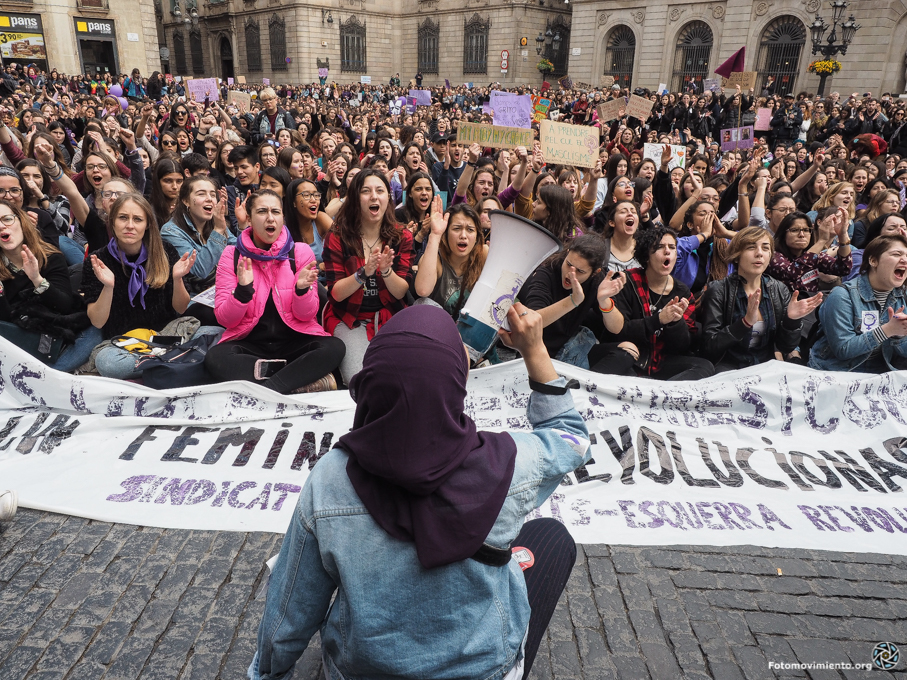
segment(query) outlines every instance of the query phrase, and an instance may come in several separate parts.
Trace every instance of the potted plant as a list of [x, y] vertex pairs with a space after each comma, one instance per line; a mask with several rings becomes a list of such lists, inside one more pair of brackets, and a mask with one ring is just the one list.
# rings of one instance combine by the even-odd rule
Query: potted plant
[[554, 71], [554, 66], [552, 62], [546, 58], [542, 58], [538, 63], [537, 66], [538, 71], [545, 75]]

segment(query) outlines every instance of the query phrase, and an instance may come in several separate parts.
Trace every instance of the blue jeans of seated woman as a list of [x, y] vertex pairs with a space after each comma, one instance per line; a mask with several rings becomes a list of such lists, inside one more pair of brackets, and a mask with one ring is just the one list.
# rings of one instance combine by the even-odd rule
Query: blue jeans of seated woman
[[[101, 330], [92, 326], [82, 331], [76, 338], [73, 344], [67, 344], [54, 362], [48, 362], [45, 358], [36, 357], [50, 367], [63, 372], [72, 372], [87, 361], [92, 351], [103, 339]], [[26, 330], [10, 322], [0, 322], [0, 336], [19, 346], [23, 346], [30, 340], [39, 336], [36, 332]]]
[[59, 248], [66, 261], [67, 265], [71, 266], [83, 262], [85, 255], [85, 249], [72, 239], [66, 236], [61, 236], [59, 240]]
[[590, 369], [588, 357], [589, 350], [596, 344], [596, 340], [595, 336], [591, 330], [584, 326], [571, 339], [566, 342], [554, 358], [557, 360], [588, 370]]
[[[111, 345], [100, 351], [95, 358], [96, 368], [100, 376], [124, 380], [131, 380], [140, 378], [142, 373], [136, 370], [136, 365], [143, 355], [134, 354], [124, 349]], [[192, 339], [205, 335], [217, 335], [223, 333], [224, 329], [219, 326], [202, 326], [193, 334]]]

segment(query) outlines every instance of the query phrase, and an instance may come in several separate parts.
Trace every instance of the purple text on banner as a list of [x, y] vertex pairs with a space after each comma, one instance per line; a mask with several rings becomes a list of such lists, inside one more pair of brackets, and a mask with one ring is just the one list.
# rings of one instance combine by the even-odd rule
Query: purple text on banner
[[421, 90], [415, 89], [409, 91], [409, 99], [419, 106], [431, 106], [432, 102], [431, 97], [431, 92], [428, 90]]
[[490, 97], [489, 105], [494, 111], [494, 124], [522, 128], [530, 128], [532, 121], [532, 103], [530, 95], [520, 95], [492, 90]]

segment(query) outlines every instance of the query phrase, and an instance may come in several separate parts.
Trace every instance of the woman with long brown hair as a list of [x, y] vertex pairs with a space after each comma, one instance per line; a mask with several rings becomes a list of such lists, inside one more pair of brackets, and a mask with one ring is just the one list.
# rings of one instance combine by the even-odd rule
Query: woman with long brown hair
[[488, 247], [485, 243], [478, 213], [472, 208], [464, 204], [453, 205], [446, 214], [442, 214], [442, 202], [439, 195], [432, 200], [431, 217], [431, 229], [415, 280], [415, 293], [422, 298], [428, 298], [441, 306], [456, 320], [459, 313], [481, 273], [487, 254]]
[[171, 220], [179, 200], [180, 189], [184, 180], [184, 176], [179, 163], [171, 157], [163, 156], [152, 167], [152, 183], [150, 197], [150, 202], [153, 208], [157, 226], [162, 226]]
[[413, 239], [409, 231], [397, 224], [390, 200], [390, 186], [385, 174], [368, 168], [357, 174], [350, 184], [348, 196], [336, 217], [333, 228], [324, 241], [323, 255], [328, 293], [328, 302], [324, 310], [324, 327], [331, 334], [342, 339], [346, 345], [346, 354], [340, 368], [345, 384], [361, 369], [365, 350], [376, 332], [392, 315], [406, 306], [404, 300], [413, 277], [411, 267]]

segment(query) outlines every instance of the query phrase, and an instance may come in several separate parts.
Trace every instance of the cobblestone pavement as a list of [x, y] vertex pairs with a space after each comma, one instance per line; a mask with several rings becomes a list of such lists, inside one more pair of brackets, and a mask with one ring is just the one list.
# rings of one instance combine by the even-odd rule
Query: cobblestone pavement
[[[578, 562], [544, 640], [531, 677], [539, 679], [578, 679], [771, 678], [775, 677], [907, 679], [907, 557], [745, 547], [716, 549], [688, 546], [658, 548], [588, 545], [581, 547]], [[278, 551], [281, 537], [275, 534], [169, 530], [106, 523], [22, 509], [0, 534], [0, 679], [133, 680], [241, 679], [252, 656], [263, 602], [253, 597], [264, 575], [263, 562]], [[769, 663], [870, 663], [872, 647], [883, 641], [902, 645], [899, 664], [891, 673], [879, 671], [769, 669]], [[317, 639], [296, 667], [302, 680], [319, 677]]]

